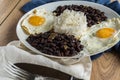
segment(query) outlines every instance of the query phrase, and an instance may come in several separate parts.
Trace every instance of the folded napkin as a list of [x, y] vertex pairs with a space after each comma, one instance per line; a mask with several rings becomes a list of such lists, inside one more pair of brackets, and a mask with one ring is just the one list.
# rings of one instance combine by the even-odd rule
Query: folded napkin
[[[86, 80], [90, 80], [90, 77], [92, 65], [90, 58], [91, 57], [85, 57], [76, 64], [72, 65], [63, 65], [55, 61], [41, 55], [36, 55], [28, 53], [30, 52], [24, 51], [28, 49], [25, 49], [25, 48], [21, 46], [19, 41], [14, 41], [10, 43], [6, 46], [0, 47], [0, 63], [3, 64], [4, 64], [3, 58], [5, 57], [2, 55], [5, 55], [8, 61], [12, 62], [13, 63], [30, 63], [39, 65], [48, 67], [61, 71], [77, 78]], [[0, 65], [0, 77], [6, 77], [10, 75], [7, 75], [3, 69], [3, 66]], [[0, 79], [1, 80], [9, 80], [7, 79]]]

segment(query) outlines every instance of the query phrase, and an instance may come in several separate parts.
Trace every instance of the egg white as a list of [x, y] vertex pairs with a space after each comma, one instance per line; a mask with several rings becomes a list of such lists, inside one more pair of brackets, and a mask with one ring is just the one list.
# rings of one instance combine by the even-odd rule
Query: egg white
[[[119, 35], [120, 27], [120, 18], [112, 18], [114, 19], [109, 19], [106, 21], [104, 21], [98, 24], [94, 25], [90, 28], [89, 29], [85, 35], [81, 37], [80, 41], [81, 39], [81, 44], [83, 44], [91, 54], [94, 53], [101, 52], [99, 51], [107, 49], [115, 45], [120, 39], [120, 33]], [[112, 28], [116, 31], [115, 32], [111, 37], [107, 38], [100, 38], [95, 35], [98, 30], [103, 28]], [[118, 34], [116, 37], [115, 35], [118, 33]]]
[[[49, 12], [47, 11], [43, 8], [42, 8], [38, 10], [34, 10], [32, 14], [31, 12], [25, 19], [24, 18], [21, 24], [21, 26], [22, 26], [26, 27], [30, 35], [31, 34], [38, 34], [42, 32], [43, 32], [43, 33], [48, 31], [52, 29], [52, 25], [54, 20], [54, 16], [53, 16], [52, 12]], [[42, 25], [38, 26], [34, 26], [32, 25], [28, 22], [30, 17], [32, 16], [40, 16], [45, 18], [45, 21]]]

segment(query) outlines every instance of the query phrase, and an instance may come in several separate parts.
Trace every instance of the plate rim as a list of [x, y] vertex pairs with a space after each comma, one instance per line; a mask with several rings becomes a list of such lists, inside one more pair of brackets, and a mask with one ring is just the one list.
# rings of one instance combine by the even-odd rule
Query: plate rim
[[[75, 4], [75, 2], [78, 2], [79, 5], [84, 5], [84, 4], [80, 4], [80, 3], [87, 3], [87, 4], [91, 4], [91, 5], [93, 4], [98, 6], [104, 7], [104, 8], [108, 9], [109, 11], [113, 11], [111, 13], [117, 16], [118, 18], [120, 18], [120, 15], [117, 13], [116, 12], [108, 7], [105, 6], [97, 3], [94, 3], [94, 2], [89, 2], [89, 1], [77, 1], [77, 0], [74, 1], [68, 1], [66, 0], [66, 1], [56, 1], [56, 2], [50, 2], [50, 3], [47, 3], [43, 5], [41, 5], [37, 7], [30, 10], [31, 10], [24, 14], [24, 15], [19, 19], [18, 23], [17, 22], [16, 33], [19, 40], [29, 49], [38, 54], [43, 55], [48, 57], [52, 57], [52, 58], [73, 58], [76, 57], [77, 55], [74, 56], [71, 56], [70, 57], [68, 56], [68, 57], [65, 56], [65, 57], [62, 57], [62, 56], [54, 56], [54, 55], [49, 55], [49, 54], [46, 54], [39, 51], [40, 51], [33, 47], [26, 41], [29, 45], [26, 44], [25, 42], [20, 39], [20, 36], [19, 36], [20, 34], [18, 32], [19, 32], [19, 28], [21, 26], [20, 24], [21, 24], [21, 22], [26, 16], [29, 15], [33, 10], [38, 9], [44, 6], [46, 6], [46, 5], [52, 5], [52, 4], [56, 4], [56, 3], [63, 3], [63, 2], [67, 3], [70, 5], [68, 2], [71, 2], [72, 4]], [[89, 56], [93, 56], [101, 53], [109, 49], [106, 49], [106, 50], [101, 51], [97, 53], [90, 54]], [[37, 50], [38, 52], [34, 51], [33, 49]], [[31, 49], [30, 47], [27, 46], [31, 46], [33, 48]], [[116, 44], [114, 46], [119, 42], [116, 42]], [[112, 45], [111, 47], [113, 47]], [[87, 5], [90, 6], [90, 5]], [[60, 6], [58, 5], [58, 6]], [[73, 2], [73, 3], [72, 3]], [[66, 4], [67, 5], [67, 4]], [[109, 48], [110, 49], [110, 48]]]

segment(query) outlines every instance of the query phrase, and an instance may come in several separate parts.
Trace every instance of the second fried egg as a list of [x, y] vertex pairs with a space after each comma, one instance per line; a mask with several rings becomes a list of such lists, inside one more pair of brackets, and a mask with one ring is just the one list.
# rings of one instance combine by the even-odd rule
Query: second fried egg
[[118, 34], [120, 30], [120, 18], [112, 18], [114, 19], [109, 19], [106, 21], [100, 23], [93, 26], [88, 30], [87, 34], [81, 37], [82, 46], [83, 45], [84, 45], [90, 53], [94, 53], [99, 52], [102, 50], [108, 49], [109, 48], [115, 45], [120, 39], [119, 33], [116, 37], [117, 32]]

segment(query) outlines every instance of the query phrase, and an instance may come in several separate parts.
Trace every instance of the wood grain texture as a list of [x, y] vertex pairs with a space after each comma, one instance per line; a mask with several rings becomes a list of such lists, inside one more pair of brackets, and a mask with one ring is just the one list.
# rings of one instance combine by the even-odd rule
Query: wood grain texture
[[16, 7], [20, 0], [0, 0], [0, 5], [2, 5], [0, 8], [0, 24], [2, 24], [7, 17], [8, 15], [9, 17], [9, 15], [15, 7]]
[[98, 59], [93, 61], [93, 65], [92, 70], [91, 80], [120, 80], [120, 58], [119, 53], [115, 53], [114, 52], [110, 53], [105, 53], [99, 58]]
[[[0, 20], [2, 21], [2, 19], [5, 19], [3, 23], [0, 26], [0, 46], [4, 46], [9, 42], [13, 40], [17, 40], [16, 31], [16, 26], [18, 22], [18, 21], [21, 17], [23, 14], [20, 10], [20, 8], [27, 2], [31, 0], [28, 0], [0, 0], [0, 5], [3, 6], [7, 5], [9, 1], [10, 2], [10, 4], [12, 3], [10, 1], [12, 1], [14, 5], [11, 5], [11, 6], [11, 8], [9, 4], [9, 10], [6, 10], [6, 12], [7, 14], [4, 14], [3, 13], [5, 8], [1, 9], [3, 8], [0, 8], [0, 12], [1, 10], [0, 15], [1, 15], [2, 12], [2, 17], [0, 16]], [[97, 59], [93, 61], [92, 66], [93, 66], [92, 69], [91, 80], [120, 80], [120, 55], [119, 55], [120, 53], [117, 54], [113, 52], [109, 53], [105, 53], [100, 57]], [[4, 3], [7, 1], [8, 1], [6, 4]], [[8, 16], [8, 12], [9, 14]]]
[[0, 35], [1, 33], [0, 38], [0, 44], [1, 46], [5, 45], [9, 42], [13, 40], [16, 40], [17, 39], [16, 32], [16, 26], [18, 22], [18, 21], [21, 17], [23, 14], [20, 10], [20, 8], [27, 2], [31, 0], [21, 0], [11, 13], [7, 18], [0, 26]]

